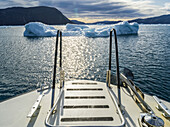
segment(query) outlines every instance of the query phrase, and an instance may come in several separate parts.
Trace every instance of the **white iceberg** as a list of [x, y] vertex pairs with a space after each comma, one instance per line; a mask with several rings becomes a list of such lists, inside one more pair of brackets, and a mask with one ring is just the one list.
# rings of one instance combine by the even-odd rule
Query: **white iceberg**
[[121, 22], [115, 25], [114, 26], [114, 27], [116, 30], [117, 35], [124, 35], [133, 34], [137, 34], [138, 32], [139, 27], [138, 23], [134, 22], [135, 23], [129, 23], [126, 21], [122, 22]]
[[[136, 23], [129, 23], [126, 21], [113, 25], [106, 26], [102, 26], [104, 27], [96, 25], [95, 29], [87, 25], [83, 25], [69, 24], [66, 25], [66, 29], [62, 31], [64, 37], [65, 36], [78, 36], [95, 37], [108, 37], [110, 34], [110, 30], [113, 28], [115, 28], [117, 33], [117, 35], [121, 35], [136, 34], [138, 33], [139, 25]], [[32, 22], [25, 25], [25, 29], [24, 36], [49, 36], [56, 36], [57, 32], [57, 28], [56, 30], [54, 27], [37, 22]]]
[[114, 25], [101, 28], [90, 29], [86, 30], [86, 29], [84, 30], [85, 36], [90, 37], [108, 37], [110, 34], [110, 30], [113, 28], [117, 29], [116, 30], [117, 35], [125, 35], [138, 34], [139, 26], [137, 23], [129, 23], [126, 21], [122, 22], [119, 23]]
[[32, 37], [30, 36], [35, 37], [47, 37], [56, 36], [57, 32], [57, 28], [56, 30], [54, 27], [38, 22], [31, 22], [25, 25], [25, 27], [24, 36], [27, 36]]

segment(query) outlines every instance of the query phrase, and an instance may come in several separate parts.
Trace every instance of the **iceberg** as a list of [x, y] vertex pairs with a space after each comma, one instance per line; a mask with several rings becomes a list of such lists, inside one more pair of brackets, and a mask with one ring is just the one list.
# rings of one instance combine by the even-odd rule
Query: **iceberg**
[[47, 37], [56, 36], [57, 32], [57, 28], [56, 30], [54, 27], [38, 22], [31, 22], [25, 25], [25, 27], [24, 36], [31, 37]]
[[115, 30], [116, 28], [117, 35], [122, 35], [137, 34], [138, 32], [139, 27], [138, 23], [134, 22], [135, 23], [129, 23], [126, 21], [122, 22], [121, 22], [115, 25], [114, 26]]
[[117, 29], [116, 30], [117, 35], [127, 35], [138, 34], [139, 27], [138, 23], [129, 23], [126, 21], [122, 22], [121, 22], [117, 24], [101, 28], [89, 29], [88, 30], [86, 29], [84, 30], [85, 34], [85, 36], [90, 37], [108, 37], [110, 34], [110, 30], [113, 28]]
[[[113, 28], [115, 28], [117, 32], [117, 35], [123, 35], [136, 34], [138, 33], [139, 25], [136, 23], [129, 23], [126, 21], [113, 25], [108, 25], [110, 26], [101, 25], [103, 26], [96, 25], [95, 28], [93, 28], [87, 25], [82, 25], [70, 24], [66, 24], [66, 29], [63, 30], [63, 36], [78, 36], [95, 37], [108, 37], [110, 34], [110, 30]], [[57, 29], [51, 26], [38, 22], [32, 22], [25, 25], [25, 29], [24, 36], [34, 36], [45, 37], [56, 36], [57, 32]]]

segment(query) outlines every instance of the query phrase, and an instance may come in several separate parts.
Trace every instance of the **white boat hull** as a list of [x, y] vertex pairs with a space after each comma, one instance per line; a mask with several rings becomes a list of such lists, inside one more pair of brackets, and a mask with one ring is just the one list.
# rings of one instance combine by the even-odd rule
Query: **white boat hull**
[[[44, 95], [41, 101], [40, 106], [34, 114], [34, 116], [30, 118], [27, 118], [28, 113], [30, 112], [31, 108], [37, 99], [39, 95], [40, 94], [36, 91], [31, 92], [8, 100], [0, 103], [0, 126], [3, 127], [25, 127], [23, 126], [32, 127], [41, 127], [45, 126], [45, 120], [50, 109], [51, 103], [51, 90], [46, 90], [45, 92], [44, 90]], [[117, 117], [116, 109], [108, 109], [110, 110], [102, 109], [97, 109], [93, 110], [89, 108], [85, 110], [83, 109], [76, 109], [77, 111], [76, 112], [71, 109], [66, 109], [66, 110], [70, 110], [66, 112], [65, 108], [63, 112], [64, 115], [72, 117], [73, 115], [78, 116], [83, 115], [83, 117], [87, 117], [87, 113], [90, 117], [97, 115], [108, 116], [112, 116], [114, 120], [112, 121], [106, 121], [108, 122], [103, 121], [99, 123], [94, 122], [87, 122], [83, 125], [86, 126], [112, 126], [121, 124], [121, 120]], [[139, 124], [138, 119], [140, 116], [141, 109], [133, 99], [132, 97], [125, 88], [121, 87], [121, 96], [125, 121], [126, 121], [126, 126], [129, 127], [139, 127]], [[170, 127], [170, 123], [168, 119], [161, 115], [163, 113], [156, 109], [157, 104], [153, 98], [152, 96], [148, 95], [145, 94], [145, 102], [150, 106], [157, 116], [163, 119], [165, 124], [165, 127]], [[106, 83], [99, 82], [95, 81], [83, 80], [79, 80], [75, 81], [65, 83], [67, 84], [76, 83], [96, 83], [100, 84], [99, 89], [106, 85]], [[90, 104], [87, 100], [86, 105], [93, 105], [91, 104], [100, 105], [108, 105], [112, 107], [114, 107], [113, 101], [108, 99], [105, 104], [100, 102], [98, 104], [93, 100], [92, 99]], [[74, 122], [65, 122], [60, 125], [65, 126], [83, 126], [82, 122], [78, 122], [76, 121]], [[74, 103], [69, 100], [65, 101], [65, 105], [69, 106], [76, 105], [80, 105], [86, 102], [74, 100], [78, 102], [76, 104]], [[116, 95], [117, 97], [117, 88], [115, 85], [111, 85], [112, 89]], [[78, 91], [80, 92], [76, 92], [81, 96], [88, 94], [86, 90], [86, 92]], [[170, 103], [162, 100], [167, 107], [170, 107]], [[67, 95], [72, 96], [74, 96], [74, 92], [70, 91]], [[75, 85], [73, 85], [68, 88], [74, 88], [72, 89], [79, 88]], [[55, 98], [59, 93], [59, 89], [57, 88]], [[102, 92], [108, 96], [109, 96], [109, 92], [108, 94], [106, 90]], [[94, 93], [99, 94], [100, 91], [97, 91]], [[93, 88], [93, 86], [88, 86], [89, 88]], [[91, 93], [88, 93], [93, 95], [92, 91]], [[62, 119], [65, 116], [61, 116]], [[88, 109], [88, 113], [87, 112]]]

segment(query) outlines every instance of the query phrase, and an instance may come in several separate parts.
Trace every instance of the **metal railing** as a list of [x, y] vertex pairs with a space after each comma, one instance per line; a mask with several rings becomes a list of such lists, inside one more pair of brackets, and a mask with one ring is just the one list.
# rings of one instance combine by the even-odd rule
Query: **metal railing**
[[54, 62], [54, 69], [53, 78], [52, 93], [51, 108], [52, 108], [54, 104], [55, 92], [55, 85], [56, 79], [55, 81], [56, 77], [56, 71], [57, 59], [57, 55], [58, 51], [57, 53], [58, 48], [58, 44], [59, 36], [60, 34], [60, 69], [62, 69], [62, 33], [59, 29], [57, 32], [56, 39], [55, 51]]
[[[121, 125], [111, 126], [105, 126], [108, 127], [124, 127], [125, 125], [125, 120], [121, 112], [121, 108], [120, 107], [121, 103], [120, 96], [120, 84], [119, 73], [119, 69], [118, 52], [117, 41], [116, 30], [114, 29], [113, 28], [110, 32], [110, 41], [109, 64], [109, 72], [108, 76], [109, 78], [107, 84], [108, 87], [107, 87], [112, 98], [113, 98], [113, 102], [114, 102], [119, 115], [121, 120]], [[48, 127], [60, 127], [60, 125], [53, 125], [49, 123], [50, 116], [52, 115], [54, 110], [56, 110], [56, 107], [59, 103], [61, 99], [64, 92], [64, 87], [61, 88], [63, 89], [61, 89], [59, 94], [54, 104], [55, 90], [55, 82], [56, 72], [57, 56], [57, 52], [58, 46], [59, 34], [60, 36], [60, 72], [62, 69], [62, 32], [58, 30], [56, 38], [56, 46], [55, 51], [54, 66], [53, 83], [52, 90], [52, 94], [51, 109], [47, 116], [45, 120], [45, 125]], [[113, 92], [110, 87], [110, 83], [111, 62], [112, 44], [112, 32], [114, 31], [115, 40], [116, 58], [117, 73], [118, 89], [119, 99], [119, 103], [117, 103], [116, 99], [114, 97], [112, 92]], [[94, 127], [98, 127], [100, 126], [92, 126]], [[100, 127], [103, 127], [102, 124]], [[69, 126], [72, 127], [74, 126]]]
[[111, 77], [111, 65], [112, 51], [112, 33], [114, 32], [115, 45], [115, 49], [116, 63], [116, 70], [117, 80], [118, 94], [118, 104], [120, 108], [121, 106], [121, 101], [120, 86], [120, 78], [119, 69], [119, 65], [118, 50], [117, 37], [116, 30], [113, 28], [110, 32], [110, 38], [109, 53], [109, 70], [107, 72], [107, 79], [106, 83], [108, 87], [110, 87]]
[[[48, 122], [50, 118], [50, 115], [54, 114], [53, 113], [53, 112], [60, 101], [62, 96], [64, 92], [64, 87], [63, 87], [60, 92], [56, 100], [54, 105], [52, 107], [45, 120], [45, 125], [48, 127], [58, 127], [60, 126], [53, 125]], [[56, 111], [57, 113], [57, 108]]]

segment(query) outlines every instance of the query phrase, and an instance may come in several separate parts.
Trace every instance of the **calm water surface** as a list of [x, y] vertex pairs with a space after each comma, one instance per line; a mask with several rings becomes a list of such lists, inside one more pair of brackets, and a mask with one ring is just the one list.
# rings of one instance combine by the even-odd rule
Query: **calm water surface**
[[[55, 39], [54, 37], [50, 37], [32, 38], [23, 37], [24, 27], [23, 26], [19, 27], [1, 27], [0, 30], [0, 101], [13, 97], [26, 92], [31, 91], [37, 88], [37, 83], [47, 83], [47, 84], [52, 82], [53, 64], [54, 55]], [[143, 92], [152, 95], [156, 95], [161, 98], [170, 102], [170, 26], [166, 25], [162, 26], [158, 25], [140, 25], [139, 34], [137, 35], [119, 36], [118, 39], [120, 64], [120, 68], [126, 67], [133, 71], [135, 77], [134, 81], [136, 85], [140, 87]], [[105, 82], [106, 72], [108, 65], [108, 48], [109, 38], [88, 38], [83, 36], [77, 37], [63, 37], [63, 67], [66, 73], [66, 80], [78, 79], [82, 79], [95, 80]], [[115, 73], [115, 67], [114, 50], [113, 52], [112, 69]], [[58, 28], [62, 28], [65, 26], [55, 26]]]

